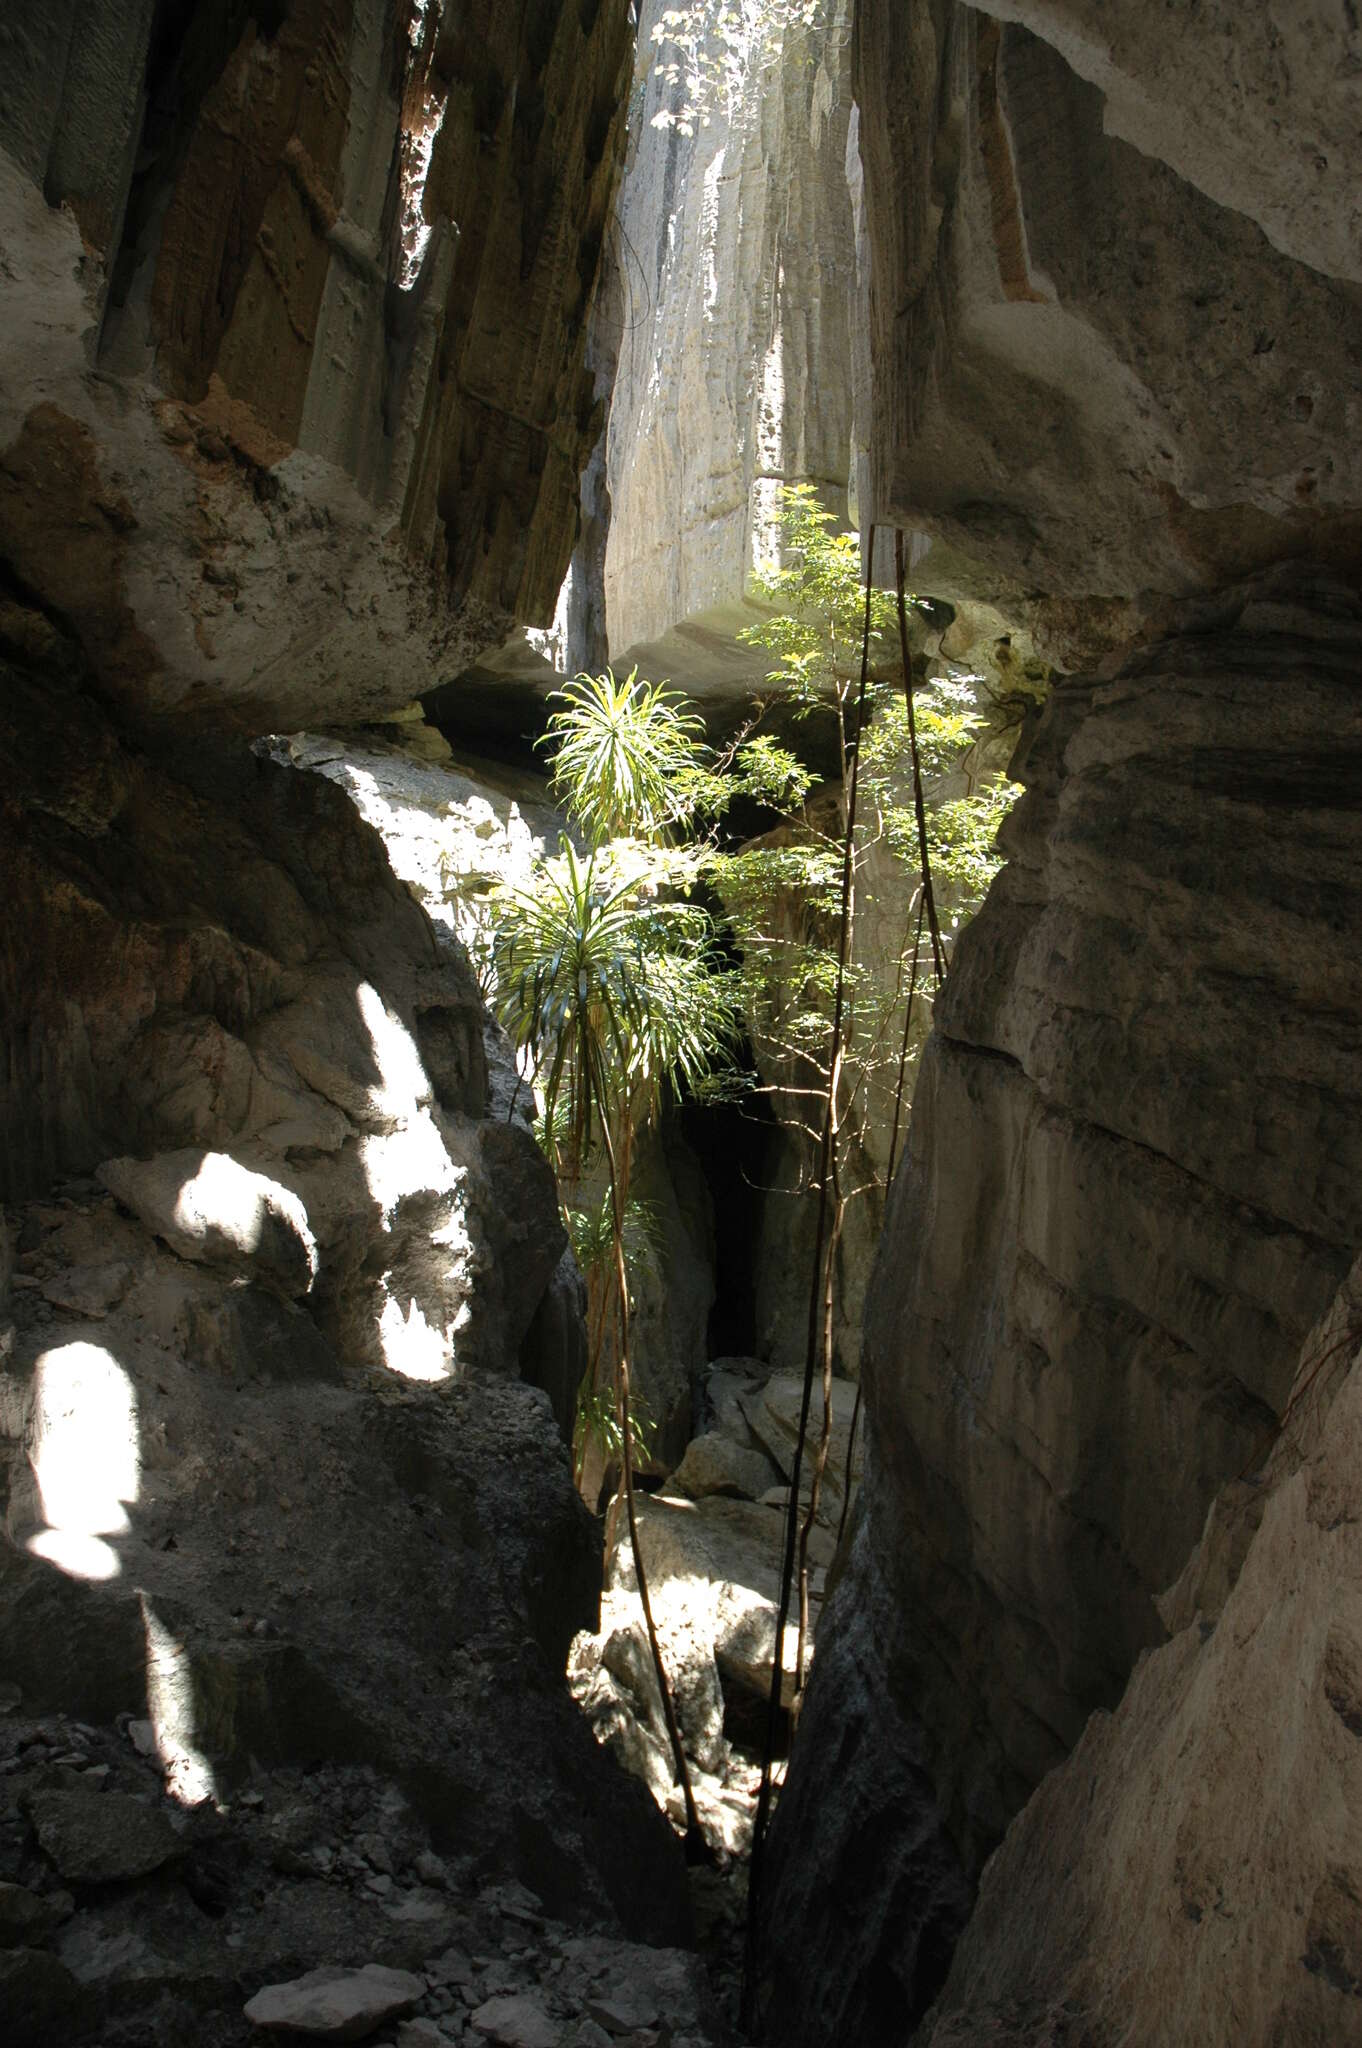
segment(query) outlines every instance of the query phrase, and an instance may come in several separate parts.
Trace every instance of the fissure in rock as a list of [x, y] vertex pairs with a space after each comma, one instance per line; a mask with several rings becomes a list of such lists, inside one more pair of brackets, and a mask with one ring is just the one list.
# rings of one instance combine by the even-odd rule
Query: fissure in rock
[[[732, 2038], [752, 1813], [805, 1352], [830, 954], [827, 874], [854, 744], [864, 779], [838, 1144], [830, 1454], [806, 1589], [811, 1658], [784, 1651], [776, 1805], [744, 2009], [769, 2042], [1154, 2048], [1362, 2042], [1357, 1459], [1362, 698], [1357, 25], [1350, 7], [1148, 9], [1086, 0], [497, 8], [301, 0], [260, 8], [0, 0], [0, 2004], [19, 2048], [234, 2048], [284, 2027], [397, 2048], [700, 2048]], [[554, 1131], [544, 1015], [516, 1024], [509, 941], [572, 869], [559, 837], [634, 922], [620, 998], [669, 927], [739, 986], [723, 1069], [620, 1095], [641, 1559], [712, 1869], [685, 1869], [676, 1767], [618, 1495], [621, 1447], [605, 1146]], [[710, 750], [664, 776], [671, 811], [596, 834], [548, 772], [564, 683], [607, 666], [681, 690]], [[919, 887], [904, 691], [916, 711], [949, 972], [904, 1034]], [[838, 684], [859, 658], [860, 536], [872, 534], [872, 715], [859, 733]], [[905, 665], [892, 615], [896, 529], [914, 596]]]

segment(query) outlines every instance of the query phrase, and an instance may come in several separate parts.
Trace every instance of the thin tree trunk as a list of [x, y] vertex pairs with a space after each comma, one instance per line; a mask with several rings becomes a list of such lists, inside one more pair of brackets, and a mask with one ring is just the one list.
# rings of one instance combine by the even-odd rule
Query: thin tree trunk
[[[859, 744], [852, 755], [844, 834], [838, 970], [828, 1056], [828, 1091], [821, 1134], [818, 1207], [801, 1412], [792, 1465], [784, 1550], [761, 1780], [756, 1811], [749, 1877], [741, 2017], [743, 2028], [751, 2034], [756, 2018], [756, 1957], [766, 1836], [770, 1811], [773, 1760], [781, 1706], [784, 1635], [793, 1584], [801, 1465], [807, 1435], [822, 1302], [823, 1258], [827, 1235], [828, 1188], [833, 1114], [833, 1089], [843, 1035], [848, 938], [851, 913], [855, 818], [860, 756]], [[863, 731], [868, 681], [874, 529], [871, 525], [867, 551], [864, 625], [856, 730]]]
[[914, 786], [914, 795], [921, 868], [936, 976], [938, 985], [944, 977], [944, 956], [932, 887], [926, 825], [924, 795], [912, 689], [911, 658], [907, 634], [906, 603], [906, 575], [903, 531], [896, 528], [895, 553], [898, 621]]
[[629, 1359], [629, 1303], [624, 1251], [623, 1215], [615, 1147], [604, 1115], [602, 1129], [609, 1170], [616, 1277], [619, 1294], [620, 1344], [617, 1375], [623, 1489], [637, 1585], [662, 1702], [677, 1778], [681, 1785], [686, 1813], [688, 1846], [702, 1847], [703, 1839], [668, 1679], [653, 1616], [637, 1522], [633, 1478]]

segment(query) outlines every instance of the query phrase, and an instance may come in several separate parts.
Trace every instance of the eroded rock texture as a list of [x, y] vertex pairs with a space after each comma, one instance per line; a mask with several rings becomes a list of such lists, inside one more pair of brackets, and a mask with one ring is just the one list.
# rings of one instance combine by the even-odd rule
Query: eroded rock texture
[[613, 658], [629, 649], [651, 675], [669, 673], [693, 691], [759, 686], [768, 661], [734, 646], [733, 634], [756, 615], [742, 604], [754, 566], [779, 554], [774, 505], [781, 481], [814, 480], [844, 499], [851, 460], [853, 398], [851, 364], [857, 274], [846, 154], [850, 118], [849, 5], [840, 0], [816, 26], [779, 35], [751, 21], [704, 41], [720, 75], [685, 132], [686, 91], [654, 75], [653, 60], [677, 55], [650, 38], [665, 9], [653, 3], [641, 9], [634, 130], [620, 208], [622, 330], [606, 451], [611, 520], [604, 567], [607, 627]]
[[1362, 1311], [1356, 1267], [1331, 1310], [1304, 1346], [1281, 1436], [1254, 1482], [1229, 1487], [1189, 1565], [1188, 1597], [1164, 1610], [1177, 1633], [1139, 1667], [1116, 1713], [1094, 1715], [1071, 1759], [1047, 1779], [988, 1867], [974, 1917], [925, 2039], [938, 2048], [1024, 2048], [1065, 2038], [1096, 2044], [1288, 2042], [1319, 2048], [1361, 2040], [1357, 1841], [1362, 1784], [1362, 1622], [1358, 1599], [1358, 1482], [1362, 1401], [1358, 1348]]
[[874, 515], [929, 531], [935, 545], [918, 572], [924, 588], [988, 596], [1036, 619], [1070, 663], [1117, 648], [1170, 597], [1234, 578], [1287, 555], [1356, 560], [1362, 480], [1353, 416], [1357, 389], [1357, 302], [1359, 133], [1347, 116], [1362, 49], [1349, 9], [1294, 7], [1287, 23], [1229, 8], [1197, 9], [1195, 24], [1132, 7], [1007, 3], [978, 12], [946, 0], [867, 0], [858, 8], [854, 49], [871, 266]]
[[[1360, 58], [1351, 10], [1290, 9], [1290, 20], [1199, 9], [1176, 22], [1131, 8], [863, 0], [853, 38], [872, 286], [874, 513], [933, 536], [918, 578], [943, 594], [991, 592], [1071, 668], [1017, 759], [1028, 793], [1003, 835], [1008, 864], [956, 955], [918, 1083], [909, 1153], [894, 1191], [868, 1306], [863, 1368], [871, 1430], [862, 1522], [826, 1620], [796, 1761], [773, 1835], [771, 2021], [789, 2040], [906, 2036], [932, 1998], [981, 1860], [1016, 1810], [1082, 1737], [1098, 1768], [1079, 1858], [1077, 1815], [1095, 1775], [1074, 1763], [1051, 1779], [953, 1980], [945, 2039], [1196, 2039], [1215, 1998], [1254, 2042], [1353, 2036], [1337, 1927], [1312, 1948], [1303, 1931], [1336, 1881], [1327, 1791], [1294, 1799], [1269, 1768], [1263, 1812], [1295, 1810], [1284, 1860], [1307, 1965], [1206, 1936], [1203, 1968], [1152, 1930], [1173, 1912], [1157, 1825], [1137, 1842], [1125, 1797], [1172, 1724], [1213, 1785], [1215, 1729], [1239, 1680], [1202, 1665], [1169, 1705], [1198, 1650], [1196, 1630], [1142, 1667], [1119, 1715], [1082, 1735], [1165, 1631], [1155, 1599], [1182, 1574], [1216, 1490], [1262, 1460], [1305, 1339], [1351, 1266], [1359, 1241], [1357, 774], [1359, 512], [1355, 125], [1338, 121]], [[1285, 1911], [1276, 1850], [1217, 1817], [1212, 1791], [1178, 1825], [1177, 1850], [1256, 1926]], [[1314, 1643], [1280, 1633], [1259, 1682], [1301, 1699], [1317, 1680]], [[1186, 1579], [1172, 1626], [1218, 1610], [1234, 1572], [1223, 1564]], [[1285, 1553], [1265, 1545], [1258, 1596], [1293, 1598]], [[837, 1958], [816, 1902], [832, 1896], [850, 1949]], [[1324, 1636], [1347, 1621], [1336, 1586], [1320, 1583]], [[1299, 1970], [1331, 1981], [1316, 2003]]]
[[10, 901], [0, 954], [0, 1005], [5, 1021], [5, 1187], [16, 1237], [1, 1344], [0, 1664], [33, 1712], [147, 1716], [182, 1797], [238, 1786], [253, 1758], [281, 1767], [323, 1759], [374, 1762], [402, 1785], [443, 1846], [529, 1880], [564, 1909], [657, 1931], [685, 1923], [678, 1864], [645, 1795], [602, 1757], [566, 1696], [562, 1670], [573, 1629], [595, 1624], [600, 1541], [576, 1495], [545, 1387], [564, 1377], [552, 1346], [580, 1341], [574, 1316], [541, 1315], [559, 1281], [563, 1241], [551, 1177], [523, 1116], [507, 1116], [511, 1079], [462, 954], [392, 874], [380, 840], [333, 784], [231, 738], [140, 750], [99, 711], [80, 650], [40, 615], [11, 604], [3, 619], [7, 778], [0, 839]]
[[[861, 1916], [839, 2027], [867, 2018], [854, 1987], [885, 1976], [921, 2011], [921, 1943], [959, 1895], [934, 1813], [969, 1871], [1096, 1708], [1114, 1705], [1138, 1653], [1163, 1635], [1153, 1600], [1179, 1573], [1219, 1484], [1256, 1462], [1287, 1395], [1301, 1340], [1331, 1298], [1361, 1236], [1357, 779], [1362, 760], [1362, 613], [1343, 585], [1291, 571], [1222, 603], [1190, 631], [1135, 656], [1109, 681], [1060, 684], [1015, 767], [1028, 791], [1003, 834], [1009, 862], [959, 948], [919, 1078], [907, 1158], [897, 1179], [868, 1307], [862, 1368], [872, 1435], [866, 1511], [809, 1700], [803, 1785], [781, 1805], [774, 1842], [783, 1888], [804, 1892], [797, 1848], [821, 1775], [848, 1757], [853, 1785], [898, 1758], [916, 1793], [902, 1803], [888, 1864], [904, 1870], [902, 1904], [881, 1924]], [[826, 1801], [814, 1839], [820, 1894], [881, 1897], [850, 1803]], [[800, 1958], [817, 1924], [775, 1908], [780, 2010], [794, 2030], [805, 1985], [834, 1975]]]
[[103, 683], [125, 698], [290, 728], [401, 702], [504, 638], [514, 618], [549, 617], [575, 536], [579, 472], [601, 425], [583, 343], [618, 167], [634, 42], [626, 5], [464, 9], [351, 0], [303, 0], [264, 9], [67, 0], [51, 8], [5, 7], [7, 88], [0, 114], [5, 310], [0, 350], [0, 547], [27, 588], [73, 621]]

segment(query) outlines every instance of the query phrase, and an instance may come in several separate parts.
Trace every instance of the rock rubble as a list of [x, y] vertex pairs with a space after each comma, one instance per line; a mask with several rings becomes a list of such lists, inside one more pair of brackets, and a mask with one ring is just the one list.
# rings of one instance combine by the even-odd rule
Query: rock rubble
[[[255, 1765], [228, 1796], [187, 1809], [167, 1794], [163, 1762], [140, 1752], [126, 1716], [118, 1725], [30, 1715], [21, 1700], [0, 1719], [0, 1982], [15, 2048], [177, 2048], [189, 2037], [206, 2048], [242, 2048], [268, 2040], [364, 2041], [381, 2048], [597, 2048], [601, 2038], [628, 2048], [728, 2048], [735, 2038], [717, 2010], [699, 1958], [677, 1949], [647, 1947], [555, 1918], [523, 1884], [483, 1876], [477, 1856], [435, 1853], [420, 1812], [393, 1781], [363, 1763], [272, 1771]], [[153, 1864], [143, 1845], [170, 1851]]]

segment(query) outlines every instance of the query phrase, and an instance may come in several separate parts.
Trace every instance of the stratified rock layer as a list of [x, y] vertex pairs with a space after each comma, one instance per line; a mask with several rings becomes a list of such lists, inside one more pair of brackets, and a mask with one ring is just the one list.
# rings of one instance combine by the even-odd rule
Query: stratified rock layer
[[[792, 2041], [829, 2038], [801, 2028], [800, 2005], [833, 1978], [847, 1988], [834, 2035], [866, 2019], [857, 1986], [889, 1973], [920, 2010], [920, 1935], [947, 1890], [919, 1858], [917, 1907], [883, 1923], [853, 1804], [827, 1804], [811, 1830], [809, 1800], [849, 1744], [863, 1773], [900, 1756], [924, 1772], [968, 1870], [1099, 1707], [1114, 1705], [1139, 1652], [1163, 1634], [1153, 1599], [1180, 1571], [1218, 1486], [1257, 1458], [1286, 1397], [1301, 1340], [1331, 1298], [1362, 1234], [1362, 907], [1356, 791], [1362, 768], [1362, 607], [1329, 578], [1284, 572], [1205, 611], [1194, 630], [1134, 657], [1111, 680], [1060, 685], [1015, 767], [1028, 791], [1003, 834], [1009, 862], [959, 946], [918, 1085], [908, 1153], [896, 1181], [869, 1302], [863, 1369], [871, 1436], [865, 1519], [827, 1624], [798, 1765], [773, 1836], [778, 2019]], [[837, 1965], [808, 1902], [845, 1895], [858, 1940]]]
[[812, 25], [778, 30], [750, 18], [702, 38], [719, 72], [689, 118], [686, 90], [654, 75], [653, 60], [675, 58], [675, 46], [650, 40], [666, 10], [653, 3], [640, 10], [641, 82], [635, 91], [636, 121], [620, 204], [624, 313], [606, 447], [611, 520], [604, 565], [607, 629], [612, 658], [630, 649], [652, 676], [667, 673], [696, 694], [759, 689], [769, 661], [734, 644], [734, 633], [757, 615], [743, 604], [753, 567], [778, 555], [775, 500], [781, 481], [814, 480], [844, 502], [852, 444], [852, 327], [856, 296], [855, 251], [846, 159], [850, 104], [847, 0], [840, 0]]
[[1068, 664], [1122, 647], [1168, 600], [1292, 555], [1356, 564], [1362, 544], [1362, 458], [1351, 420], [1357, 394], [1358, 272], [1356, 208], [1362, 141], [1350, 115], [1362, 45], [1347, 10], [1297, 7], [1284, 31], [1270, 12], [1198, 7], [1194, 24], [1148, 10], [1068, 0], [1006, 0], [981, 12], [944, 0], [863, 0], [856, 13], [854, 56], [871, 267], [873, 516], [930, 532], [936, 545], [917, 571], [920, 588], [987, 597], [1042, 627]]
[[265, 10], [64, 0], [52, 7], [5, 9], [7, 89], [0, 110], [0, 202], [7, 302], [0, 340], [0, 552], [30, 591], [73, 624], [104, 686], [141, 705], [232, 714], [255, 729], [358, 716], [409, 697], [502, 640], [515, 618], [548, 620], [576, 534], [578, 476], [601, 426], [583, 345], [618, 169], [634, 43], [625, 0], [565, 9], [315, 0]]
[[1192, 1561], [1199, 1592], [1172, 1641], [1141, 1663], [1116, 1713], [1094, 1715], [1071, 1759], [1045, 1781], [988, 1866], [974, 1916], [924, 2040], [936, 2048], [1039, 2048], [1063, 2037], [1101, 2048], [1159, 2048], [1171, 2040], [1250, 2048], [1345, 2048], [1362, 2040], [1359, 1824], [1362, 1820], [1362, 1488], [1362, 1288], [1355, 1268], [1332, 1311], [1305, 1344], [1282, 1435], [1253, 1485], [1231, 1486]]

